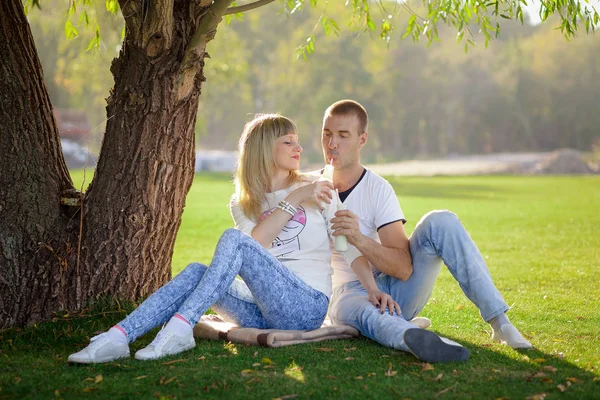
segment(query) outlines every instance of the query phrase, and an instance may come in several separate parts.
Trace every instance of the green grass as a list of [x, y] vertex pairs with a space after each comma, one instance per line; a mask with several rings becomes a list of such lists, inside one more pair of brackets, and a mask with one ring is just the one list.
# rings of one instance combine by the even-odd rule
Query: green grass
[[[520, 353], [489, 341], [490, 326], [482, 322], [475, 307], [467, 300], [445, 268], [422, 315], [432, 318], [432, 330], [463, 343], [472, 351], [471, 359], [467, 363], [436, 364], [428, 371], [413, 357], [361, 339], [270, 349], [199, 340], [196, 350], [157, 362], [139, 362], [132, 360], [97, 366], [70, 366], [65, 361], [68, 354], [84, 346], [90, 336], [122, 319], [126, 313], [113, 303], [97, 304], [82, 317], [58, 315], [54, 321], [20, 330], [0, 332], [0, 399], [17, 398], [255, 398], [265, 399], [293, 395], [303, 398], [421, 398], [523, 399], [543, 392], [551, 399], [583, 399], [600, 398], [600, 316], [599, 303], [600, 285], [596, 275], [600, 270], [600, 179], [596, 177], [493, 177], [391, 178], [408, 220], [407, 231], [411, 231], [421, 216], [429, 210], [445, 208], [457, 213], [482, 251], [496, 284], [512, 308], [509, 315], [514, 323], [536, 346], [537, 350]], [[220, 232], [232, 225], [227, 208], [232, 188], [229, 176], [200, 174], [191, 190], [175, 250], [173, 269], [176, 274], [191, 261], [209, 262]], [[149, 334], [132, 345], [133, 352], [146, 344], [154, 335]], [[560, 393], [557, 385], [564, 385], [566, 392]], [[128, 311], [132, 305], [122, 305]]]

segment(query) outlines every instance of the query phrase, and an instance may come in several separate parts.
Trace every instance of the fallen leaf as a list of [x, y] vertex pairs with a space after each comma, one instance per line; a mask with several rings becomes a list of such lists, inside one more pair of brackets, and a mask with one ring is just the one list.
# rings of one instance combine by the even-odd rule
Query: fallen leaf
[[175, 378], [176, 377], [172, 377], [168, 379], [163, 382], [161, 382], [161, 384], [166, 386], [167, 385], [172, 382]]
[[573, 377], [569, 377], [568, 379], [567, 377], [567, 381], [574, 383], [582, 383], [583, 381], [577, 378]]
[[260, 363], [253, 363], [252, 365], [253, 367], [257, 367], [263, 365]]
[[318, 350], [316, 351], [323, 352], [331, 352], [335, 351], [335, 349], [326, 347], [321, 347], [316, 349]]
[[586, 319], [582, 316], [576, 316], [576, 319], [579, 320], [583, 320]]
[[543, 400], [546, 398], [547, 394], [545, 393], [541, 393], [537, 394], [527, 397], [526, 400]]
[[458, 372], [455, 368], [452, 372], [454, 376], [456, 376], [460, 374], [459, 371]]
[[19, 384], [22, 380], [22, 378], [17, 376], [17, 377], [14, 378], [14, 380], [15, 384]]
[[368, 377], [376, 376], [376, 373], [374, 372], [370, 372], [367, 374], [367, 378]]
[[553, 380], [547, 377], [543, 378], [542, 377], [542, 381], [546, 383], [552, 383], [553, 381]]
[[568, 388], [569, 387], [572, 385], [572, 382], [568, 381], [566, 383]]
[[543, 366], [542, 369], [543, 370], [551, 372], [556, 372], [558, 369], [556, 367], [549, 365], [545, 365], [547, 366]]
[[261, 361], [264, 364], [268, 365], [272, 365], [273, 363], [271, 359], [267, 358], [262, 358]]
[[536, 378], [545, 377], [546, 375], [545, 373], [540, 371], [541, 372], [538, 372], [532, 375], [531, 378]]
[[497, 369], [492, 369], [492, 372], [496, 373], [500, 373], [502, 371]]
[[60, 397], [60, 392], [57, 388], [54, 392], [54, 393], [56, 397]]
[[205, 356], [201, 356], [201, 357], [196, 358], [199, 360], [204, 360], [207, 358]]
[[103, 381], [103, 377], [100, 373], [100, 375], [97, 375], [94, 380], [94, 383], [99, 383]]
[[537, 358], [533, 360], [534, 362], [539, 363], [544, 363], [546, 360], [543, 358]]
[[135, 378], [134, 379], [134, 380], [138, 380], [142, 379], [147, 378], [147, 375], [141, 375], [143, 376], [139, 376]]
[[433, 365], [432, 365], [428, 363], [424, 363], [422, 368], [420, 372], [422, 373], [423, 372], [431, 370], [435, 370], [434, 369]]
[[83, 392], [91, 392], [95, 390], [96, 390], [96, 388], [90, 387], [85, 387], [83, 390]]
[[346, 357], [344, 360], [350, 361], [355, 359], [352, 357]]
[[174, 360], [162, 363], [162, 365], [170, 365], [175, 363], [187, 361], [184, 359], [176, 359], [178, 360]]
[[251, 379], [244, 384], [249, 384], [255, 382], [262, 382], [262, 380], [260, 378], [256, 377], [252, 379]]
[[465, 307], [464, 304], [459, 304], [456, 308], [457, 311], [459, 311], [463, 309]]
[[395, 376], [397, 373], [397, 371], [393, 371], [393, 366], [391, 362], [390, 361], [388, 369], [385, 374], [385, 376], [392, 377], [390, 376]]
[[364, 379], [363, 376], [356, 376], [355, 379], [358, 380], [363, 380]]
[[442, 381], [441, 380], [443, 376], [443, 373], [441, 373], [437, 375], [434, 379], [435, 383], [436, 382]]
[[595, 377], [594, 376], [593, 381], [596, 382], [600, 381], [600, 377]]
[[530, 360], [530, 359], [529, 357], [525, 355], [525, 356], [522, 357], [522, 361], [527, 362], [531, 361]]
[[435, 397], [437, 397], [449, 391], [454, 391], [458, 383], [455, 383], [455, 384], [447, 388], [446, 388], [439, 392], [435, 394]]
[[345, 352], [346, 350], [347, 352], [356, 350], [356, 348], [354, 347], [350, 347], [352, 348], [344, 348]]
[[387, 355], [381, 355], [381, 358], [388, 358], [391, 356]]
[[264, 368], [262, 369], [272, 369], [276, 367], [272, 365], [266, 365], [262, 367]]
[[258, 352], [254, 352], [253, 355], [254, 359], [255, 358], [258, 356]]
[[246, 369], [241, 371], [241, 375], [244, 376], [252, 375], [255, 371], [251, 369]]
[[567, 390], [567, 386], [566, 388], [563, 384], [559, 384], [558, 386], [557, 384], [557, 389], [561, 392], [565, 392]]

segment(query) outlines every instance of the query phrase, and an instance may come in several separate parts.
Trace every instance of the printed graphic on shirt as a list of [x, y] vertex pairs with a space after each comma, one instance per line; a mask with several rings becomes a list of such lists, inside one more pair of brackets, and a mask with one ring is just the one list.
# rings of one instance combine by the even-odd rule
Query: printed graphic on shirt
[[[307, 220], [307, 216], [304, 208], [300, 206], [294, 216], [288, 221], [279, 234], [272, 242], [271, 247], [271, 252], [275, 257], [279, 258], [293, 252], [301, 249], [299, 238], [300, 233], [301, 233], [306, 225]], [[276, 208], [273, 208], [263, 213], [260, 219], [261, 221], [268, 217]]]

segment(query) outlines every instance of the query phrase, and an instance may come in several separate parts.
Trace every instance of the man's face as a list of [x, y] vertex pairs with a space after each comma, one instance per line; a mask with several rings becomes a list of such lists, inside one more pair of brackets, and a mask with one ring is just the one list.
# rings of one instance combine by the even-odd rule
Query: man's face
[[360, 162], [360, 150], [367, 140], [367, 132], [360, 132], [360, 123], [358, 117], [353, 114], [346, 114], [344, 115], [329, 115], [324, 121], [321, 140], [325, 161], [328, 165], [333, 159], [333, 164], [336, 169], [344, 169], [355, 165]]

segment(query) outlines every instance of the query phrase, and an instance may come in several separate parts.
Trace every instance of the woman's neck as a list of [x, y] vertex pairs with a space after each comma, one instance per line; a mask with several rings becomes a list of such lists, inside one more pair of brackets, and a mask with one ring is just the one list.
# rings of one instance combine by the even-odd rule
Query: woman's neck
[[272, 178], [271, 183], [271, 190], [269, 191], [273, 192], [287, 188], [289, 185], [289, 171], [279, 171], [281, 172], [276, 172]]

